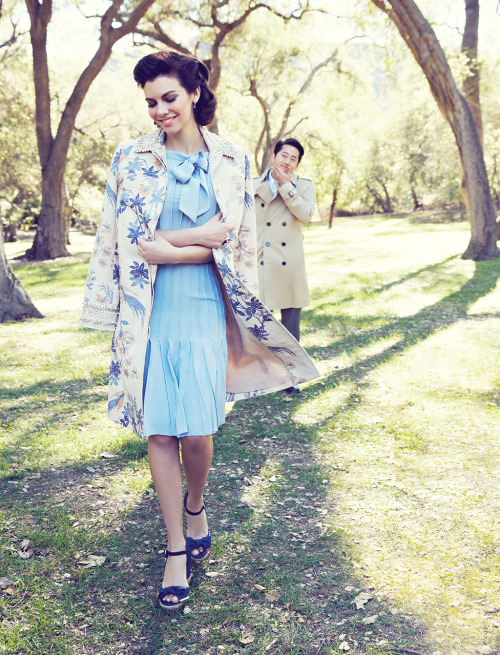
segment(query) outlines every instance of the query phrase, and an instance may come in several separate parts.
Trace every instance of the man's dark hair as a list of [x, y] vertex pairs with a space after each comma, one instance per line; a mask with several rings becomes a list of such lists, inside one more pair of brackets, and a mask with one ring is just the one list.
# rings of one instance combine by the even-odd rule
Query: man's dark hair
[[298, 150], [299, 154], [299, 158], [298, 162], [299, 164], [304, 154], [304, 149], [300, 142], [293, 138], [288, 138], [285, 140], [281, 140], [276, 143], [274, 147], [274, 155], [277, 155], [282, 148], [287, 145], [293, 146]]

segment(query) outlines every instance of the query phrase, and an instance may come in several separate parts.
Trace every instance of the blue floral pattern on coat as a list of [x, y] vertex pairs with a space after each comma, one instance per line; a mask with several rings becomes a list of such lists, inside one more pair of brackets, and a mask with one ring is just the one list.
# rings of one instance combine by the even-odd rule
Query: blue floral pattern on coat
[[130, 273], [130, 278], [133, 286], [140, 285], [142, 290], [144, 284], [149, 284], [149, 272], [147, 268], [146, 269], [147, 264], [134, 261], [132, 265], [130, 265], [131, 272]]

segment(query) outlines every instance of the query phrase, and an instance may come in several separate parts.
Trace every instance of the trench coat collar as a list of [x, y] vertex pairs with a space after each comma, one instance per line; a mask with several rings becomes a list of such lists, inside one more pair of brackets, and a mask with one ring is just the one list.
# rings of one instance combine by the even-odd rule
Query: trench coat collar
[[[221, 137], [209, 131], [205, 127], [201, 127], [200, 131], [207, 146], [210, 153], [210, 162], [211, 170], [214, 170], [220, 162], [223, 156], [234, 158], [238, 158], [238, 150], [232, 143]], [[163, 162], [164, 156], [165, 133], [159, 128], [153, 132], [138, 138], [135, 143], [134, 151], [138, 153], [148, 152], [152, 152], [158, 156]]]
[[[259, 179], [255, 187], [255, 195], [259, 195], [264, 201], [268, 203], [272, 201], [272, 200], [280, 194], [276, 193], [274, 196], [271, 190], [268, 180], [268, 176], [271, 169], [269, 167], [262, 175]], [[292, 173], [291, 177], [291, 181], [294, 186], [298, 185], [297, 184], [298, 176], [296, 173]]]

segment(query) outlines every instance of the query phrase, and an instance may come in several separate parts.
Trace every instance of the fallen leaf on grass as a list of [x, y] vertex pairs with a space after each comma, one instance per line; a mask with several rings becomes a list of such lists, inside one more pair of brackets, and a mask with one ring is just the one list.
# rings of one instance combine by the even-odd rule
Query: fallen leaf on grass
[[8, 578], [2, 577], [0, 579], [0, 588], [3, 589], [13, 586], [15, 586], [16, 583]]
[[350, 647], [348, 643], [344, 641], [340, 644], [339, 645], [339, 649], [345, 651], [349, 651], [350, 649]]
[[362, 592], [356, 596], [353, 601], [356, 605], [356, 609], [364, 609], [364, 606], [367, 602], [373, 598], [374, 597], [367, 592]]
[[207, 577], [216, 577], [222, 574], [219, 572], [212, 571], [208, 571], [206, 572], [205, 572]]
[[277, 600], [278, 596], [272, 593], [268, 593], [265, 595], [265, 599], [269, 601], [273, 602]]
[[378, 616], [379, 615], [371, 615], [373, 616], [365, 617], [364, 619], [360, 622], [366, 625], [374, 623], [377, 620]]
[[103, 565], [107, 557], [103, 556], [93, 555], [89, 555], [86, 560], [81, 560], [76, 562], [84, 568], [99, 567]]
[[104, 452], [99, 455], [103, 458], [109, 459], [117, 457], [115, 456], [117, 455], [111, 452]]
[[11, 586], [10, 586], [5, 589], [7, 590], [5, 590], [7, 594], [13, 596], [15, 593], [15, 587]]
[[259, 584], [254, 584], [254, 588], [259, 591], [262, 591], [266, 588]]
[[33, 554], [33, 546], [32, 542], [28, 539], [23, 539], [20, 546], [18, 547], [16, 552], [21, 559], [26, 559], [30, 558]]
[[265, 651], [267, 651], [271, 649], [277, 642], [279, 640], [275, 639], [267, 645], [265, 649]]
[[243, 635], [243, 636], [239, 638], [239, 642], [243, 644], [246, 644], [251, 643], [254, 641], [255, 637], [252, 635]]

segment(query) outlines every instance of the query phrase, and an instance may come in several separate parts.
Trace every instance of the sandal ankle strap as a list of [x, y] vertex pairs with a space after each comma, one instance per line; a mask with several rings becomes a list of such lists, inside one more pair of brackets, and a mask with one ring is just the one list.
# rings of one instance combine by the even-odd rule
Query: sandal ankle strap
[[205, 509], [205, 505], [203, 502], [202, 508], [197, 512], [190, 511], [187, 507], [187, 503], [188, 493], [187, 491], [184, 496], [184, 506], [186, 513], [192, 516], [196, 516], [202, 513]]
[[165, 556], [175, 556], [188, 555], [187, 551], [186, 550], [173, 552], [166, 550], [165, 552]]

